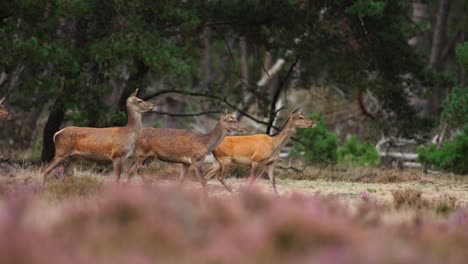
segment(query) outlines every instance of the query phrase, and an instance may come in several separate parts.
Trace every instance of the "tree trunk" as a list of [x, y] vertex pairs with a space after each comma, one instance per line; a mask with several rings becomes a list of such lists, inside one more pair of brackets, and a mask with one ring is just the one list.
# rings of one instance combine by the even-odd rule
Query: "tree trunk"
[[441, 56], [444, 45], [446, 39], [447, 23], [451, 0], [440, 0], [439, 9], [437, 15], [436, 23], [434, 31], [430, 59], [430, 64], [431, 68], [440, 71], [442, 65], [441, 60]]
[[[166, 97], [165, 102], [165, 110], [166, 112], [175, 113], [182, 113], [184, 109], [184, 103], [179, 96], [173, 96], [169, 97]], [[181, 128], [182, 126], [179, 118], [175, 116], [171, 116], [167, 115], [164, 118], [164, 127], [167, 128]]]
[[[430, 17], [429, 13], [429, 9], [427, 3], [425, 3], [418, 1], [419, 2], [414, 1], [413, 4], [412, 21], [416, 23], [420, 23], [423, 21], [428, 21], [429, 17]], [[420, 28], [412, 38], [408, 41], [409, 45], [410, 45], [417, 49], [421, 49], [425, 46], [426, 42], [425, 40], [424, 33], [425, 29], [421, 28]]]
[[140, 93], [141, 91], [141, 87], [139, 87], [142, 83], [143, 78], [144, 78], [149, 71], [149, 67], [142, 61], [138, 59], [135, 58], [134, 62], [137, 70], [134, 73], [130, 74], [130, 76], [125, 87], [124, 88], [121, 94], [119, 101], [119, 110], [122, 111], [126, 111], [126, 101], [127, 99], [130, 95], [136, 88], [140, 88]]
[[274, 76], [270, 83], [270, 85], [272, 93], [272, 100], [270, 106], [269, 119], [268, 124], [266, 130], [266, 134], [270, 135], [271, 133], [272, 128], [275, 122], [277, 114], [277, 105], [283, 86], [280, 82], [278, 76]]
[[53, 139], [54, 134], [59, 130], [62, 123], [64, 119], [64, 115], [65, 111], [63, 102], [61, 98], [57, 98], [54, 104], [53, 108], [49, 114], [49, 116], [43, 132], [43, 147], [41, 157], [41, 162], [48, 162], [52, 160], [55, 154], [55, 149]]
[[[451, 0], [440, 0], [439, 8], [437, 13], [436, 24], [434, 29], [432, 45], [429, 63], [430, 67], [435, 70], [438, 71], [442, 70], [443, 64], [441, 58], [442, 53], [446, 39], [447, 23]], [[434, 87], [434, 92], [433, 90], [432, 96], [429, 100], [426, 111], [428, 116], [439, 116], [441, 109], [441, 104], [444, 97], [444, 92], [443, 87]]]
[[241, 71], [242, 81], [246, 84], [248, 85], [249, 83], [249, 76], [248, 57], [248, 49], [247, 42], [245, 37], [240, 37], [240, 46], [241, 56], [240, 61]]
[[[245, 85], [250, 86], [250, 79], [249, 72], [248, 57], [249, 55], [248, 50], [248, 46], [246, 38], [243, 36], [241, 37], [240, 38], [240, 44], [239, 42], [241, 56], [240, 57], [241, 75], [242, 81]], [[245, 97], [241, 102], [241, 103], [240, 107], [243, 111], [248, 112], [250, 107], [255, 101], [255, 95], [251, 93], [247, 93]], [[240, 121], [242, 117], [241, 113], [237, 112], [235, 117]]]
[[[465, 66], [460, 63], [458, 63], [459, 73], [459, 83], [461, 86], [465, 86], [467, 83], [466, 72]], [[462, 32], [460, 38], [460, 43], [462, 43], [468, 40], [467, 36], [468, 34], [466, 34], [465, 30], [462, 30]]]
[[211, 28], [207, 27], [205, 27], [203, 34], [203, 43], [204, 47], [203, 54], [203, 63], [202, 61], [203, 66], [204, 80], [204, 85], [207, 85], [212, 82], [212, 59], [211, 38]]

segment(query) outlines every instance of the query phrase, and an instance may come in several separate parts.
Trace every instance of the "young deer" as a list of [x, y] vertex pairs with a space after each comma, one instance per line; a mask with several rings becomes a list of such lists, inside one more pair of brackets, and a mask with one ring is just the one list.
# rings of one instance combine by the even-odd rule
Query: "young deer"
[[72, 126], [63, 128], [54, 135], [55, 150], [55, 155], [53, 159], [46, 168], [44, 175], [44, 186], [47, 182], [49, 174], [58, 164], [70, 157], [79, 157], [92, 160], [112, 160], [114, 168], [115, 181], [118, 182], [124, 165], [124, 161], [133, 151], [136, 142], [142, 130], [141, 113], [156, 110], [156, 106], [150, 103], [137, 98], [138, 89], [127, 98], [126, 105], [128, 118], [127, 125], [123, 127], [93, 128], [89, 127], [76, 127]]
[[0, 119], [10, 120], [13, 119], [14, 115], [6, 109], [4, 105], [3, 104], [4, 99], [5, 101], [5, 97], [4, 97], [0, 99]]
[[302, 109], [298, 108], [292, 112], [285, 124], [277, 134], [272, 136], [261, 134], [246, 136], [227, 136], [224, 140], [218, 147], [213, 150], [213, 154], [218, 163], [213, 169], [208, 172], [207, 177], [208, 179], [217, 174], [217, 178], [229, 192], [233, 190], [224, 182], [225, 175], [227, 168], [231, 163], [240, 164], [251, 165], [250, 186], [260, 176], [263, 170], [258, 170], [259, 166], [266, 166], [267, 172], [272, 184], [273, 190], [277, 193], [274, 175], [273, 173], [277, 159], [278, 160], [280, 151], [287, 143], [296, 130], [296, 128], [312, 128], [316, 125], [315, 121], [305, 118], [302, 113]]
[[[197, 175], [204, 190], [206, 183], [201, 170], [201, 165], [205, 158], [224, 138], [229, 131], [246, 132], [246, 128], [241, 125], [235, 118], [233, 113], [228, 114], [226, 110], [213, 130], [207, 134], [201, 134], [187, 130], [159, 128], [144, 128], [136, 144], [134, 155], [134, 161], [129, 169], [129, 177], [128, 181], [130, 182], [133, 175], [141, 165], [152, 159], [156, 158], [163, 161], [173, 163], [181, 163], [182, 167], [179, 179], [179, 184], [183, 183], [187, 172], [190, 166], [194, 166]], [[145, 175], [141, 174], [142, 178]]]

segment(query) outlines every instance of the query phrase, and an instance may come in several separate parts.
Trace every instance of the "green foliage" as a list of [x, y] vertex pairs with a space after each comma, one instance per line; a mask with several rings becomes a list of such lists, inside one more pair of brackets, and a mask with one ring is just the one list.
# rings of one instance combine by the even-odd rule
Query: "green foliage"
[[352, 5], [345, 9], [345, 12], [357, 15], [361, 17], [368, 16], [380, 16], [382, 15], [386, 5], [384, 1], [362, 0], [357, 0], [359, 1], [355, 1]]
[[[248, 64], [251, 80], [260, 79], [263, 62], [259, 57], [267, 51], [275, 58], [285, 58], [287, 70], [295, 61], [300, 61], [301, 68], [298, 87], [312, 87], [308, 84], [347, 86], [346, 93], [352, 94], [357, 87], [369, 89], [383, 102], [383, 108], [390, 113], [389, 128], [400, 128], [410, 134], [417, 128], [414, 118], [417, 114], [406, 99], [405, 90], [412, 90], [404, 76], [420, 79], [423, 60], [407, 42], [415, 27], [408, 18], [411, 6], [407, 1], [360, 0], [354, 1], [242, 1], [238, 0], [226, 1], [148, 1], [144, 0], [126, 1], [60, 0], [3, 1], [0, 5], [3, 19], [0, 28], [0, 52], [2, 56], [0, 70], [10, 74], [19, 66], [26, 66], [21, 75], [21, 89], [15, 89], [15, 103], [28, 110], [36, 105], [55, 105], [47, 102], [58, 98], [62, 100], [67, 119], [79, 125], [100, 126], [119, 123], [124, 119], [116, 114], [116, 105], [106, 105], [106, 97], [122, 85], [128, 88], [143, 87], [155, 81], [188, 89], [196, 87], [210, 94], [220, 93], [236, 105], [242, 101], [247, 90], [259, 99], [259, 109], [267, 109], [272, 98], [247, 86], [239, 85], [240, 70], [237, 41], [240, 36], [245, 37], [250, 55]], [[204, 29], [211, 29], [209, 41], [212, 53], [212, 68], [226, 73], [206, 84], [203, 79]]]
[[162, 124], [161, 120], [156, 120], [153, 125], [152, 127], [155, 128], [163, 128], [163, 124]]
[[468, 154], [468, 129], [465, 129], [462, 133], [458, 135], [451, 141], [446, 142], [439, 150], [435, 145], [431, 145], [427, 147], [423, 147], [418, 150], [419, 156], [420, 161], [426, 164], [431, 164], [435, 165], [437, 169], [453, 172], [459, 174], [468, 174], [468, 164], [467, 160]]
[[[143, 84], [147, 75], [175, 75], [178, 83], [188, 82], [190, 75], [190, 69], [186, 60], [188, 48], [193, 46], [185, 40], [185, 34], [190, 35], [197, 31], [200, 21], [199, 15], [193, 4], [186, 3], [181, 5], [180, 1], [122, 1], [58, 0], [56, 1], [11, 1], [0, 4], [3, 19], [0, 28], [0, 51], [2, 55], [0, 71], [11, 74], [17, 66], [25, 67], [21, 75], [21, 87], [15, 96], [15, 104], [24, 109], [34, 108], [35, 104], [46, 105], [45, 98], [53, 100], [58, 99], [62, 101], [66, 114], [71, 113], [71, 120], [78, 125], [103, 126], [122, 122], [121, 114], [114, 114], [116, 105], [107, 105], [104, 98], [115, 89], [116, 83], [122, 84], [124, 74], [128, 74], [134, 83], [126, 83], [130, 87]], [[182, 37], [172, 37], [181, 33]], [[134, 74], [140, 77], [132, 79]]]
[[451, 127], [457, 128], [462, 127], [468, 125], [468, 87], [463, 87], [457, 86], [452, 90], [445, 100], [444, 103], [443, 117]]
[[343, 147], [338, 149], [338, 161], [344, 164], [354, 166], [375, 165], [379, 163], [380, 157], [377, 151], [373, 145], [369, 143], [360, 143], [356, 136], [352, 136], [352, 137], [346, 140]]
[[296, 155], [301, 152], [304, 152], [304, 158], [308, 161], [314, 163], [331, 164], [335, 164], [337, 161], [337, 151], [338, 141], [336, 137], [333, 133], [329, 132], [325, 126], [323, 120], [321, 116], [317, 114], [313, 114], [308, 117], [312, 119], [318, 120], [317, 127], [310, 129], [300, 129], [297, 133], [297, 137], [305, 144], [295, 144], [293, 150], [293, 155]]
[[468, 69], [468, 42], [463, 42], [465, 43], [458, 44], [456, 48], [456, 54], [459, 61], [463, 66], [466, 69]]

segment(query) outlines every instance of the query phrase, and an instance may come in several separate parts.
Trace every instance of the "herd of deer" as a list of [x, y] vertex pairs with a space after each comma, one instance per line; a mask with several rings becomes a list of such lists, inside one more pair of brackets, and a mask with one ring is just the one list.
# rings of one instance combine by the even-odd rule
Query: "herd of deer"
[[[138, 173], [138, 169], [153, 159], [182, 164], [179, 181], [181, 185], [185, 179], [189, 167], [193, 166], [204, 190], [206, 186], [206, 180], [202, 172], [202, 163], [207, 155], [213, 154], [218, 163], [206, 175], [208, 179], [216, 175], [218, 180], [230, 193], [232, 189], [224, 180], [227, 168], [231, 164], [242, 164], [251, 166], [250, 185], [266, 170], [272, 184], [273, 190], [277, 193], [274, 174], [274, 169], [281, 149], [289, 140], [297, 128], [312, 128], [316, 125], [315, 121], [305, 118], [300, 107], [293, 111], [284, 125], [276, 135], [271, 136], [264, 134], [245, 136], [227, 136], [228, 132], [233, 131], [245, 133], [247, 129], [237, 121], [233, 113], [223, 113], [216, 126], [207, 134], [201, 134], [186, 130], [162, 128], [142, 128], [141, 116], [142, 112], [155, 111], [157, 107], [153, 104], [137, 98], [138, 88], [126, 101], [128, 120], [127, 125], [123, 127], [97, 128], [68, 126], [54, 134], [55, 156], [45, 169], [43, 184], [46, 184], [50, 174], [59, 164], [66, 163], [65, 176], [71, 176], [70, 163], [65, 161], [70, 158], [77, 157], [92, 160], [113, 160], [115, 181], [118, 182], [124, 166], [124, 161], [133, 153], [134, 158], [128, 170], [128, 182], [134, 174]], [[13, 119], [13, 115], [2, 104], [4, 97], [0, 102], [0, 119]], [[146, 183], [144, 175], [140, 174], [142, 178]]]

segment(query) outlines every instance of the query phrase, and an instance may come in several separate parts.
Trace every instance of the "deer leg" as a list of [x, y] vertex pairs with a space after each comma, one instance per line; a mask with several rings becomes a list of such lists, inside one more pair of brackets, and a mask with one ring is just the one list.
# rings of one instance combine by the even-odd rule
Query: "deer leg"
[[214, 166], [208, 173], [207, 171], [206, 177], [207, 182], [209, 180], [214, 176], [219, 173], [221, 168], [219, 163], [215, 165]]
[[225, 179], [225, 175], [228, 167], [221, 165], [219, 174], [218, 174], [217, 178], [225, 188], [227, 191], [232, 192], [232, 188], [227, 184], [226, 183], [224, 179]]
[[256, 179], [256, 176], [257, 172], [256, 174], [258, 167], [258, 163], [256, 162], [252, 162], [251, 167], [251, 171], [249, 185], [250, 186], [254, 183]]
[[276, 186], [274, 173], [274, 169], [276, 164], [274, 163], [267, 165], [267, 172], [272, 185], [273, 189], [275, 193], [275, 194], [279, 194], [278, 193]]
[[67, 164], [65, 166], [64, 175], [63, 173], [64, 177], [63, 179], [65, 181], [63, 182], [71, 180], [74, 173], [74, 165], [72, 161], [70, 159]]
[[120, 179], [121, 174], [123, 169], [124, 162], [123, 158], [117, 158], [113, 160], [114, 172], [115, 178], [115, 182], [118, 183]]
[[180, 188], [185, 180], [186, 175], [188, 170], [190, 166], [190, 164], [182, 164], [182, 168], [180, 174], [178, 184]]
[[255, 178], [255, 180], [259, 179], [265, 171], [266, 170], [265, 167], [262, 167], [261, 169], [257, 171]]
[[150, 164], [152, 160], [152, 158], [150, 157], [145, 159], [140, 162], [139, 167], [137, 171], [137, 174], [141, 177], [143, 182], [148, 184], [152, 184], [151, 178], [151, 174], [149, 177], [146, 173], [141, 172], [141, 169], [149, 167], [148, 166], [148, 164]]
[[61, 162], [67, 158], [67, 156], [63, 157], [54, 157], [54, 158], [47, 166], [45, 170], [45, 172], [43, 178], [43, 185], [44, 187], [47, 183], [49, 176], [50, 172], [58, 166]]
[[134, 160], [129, 167], [128, 171], [127, 172], [128, 176], [127, 183], [131, 183], [132, 177], [133, 179], [134, 174], [138, 174], [138, 172], [137, 172], [139, 168], [142, 164], [142, 160], [140, 159], [134, 159]]
[[204, 191], [206, 194], [206, 182], [201, 169], [201, 165], [199, 163], [195, 163], [193, 164], [194, 166], [196, 171], [197, 177], [198, 177]]

